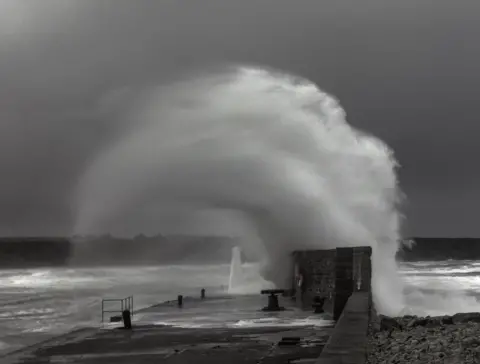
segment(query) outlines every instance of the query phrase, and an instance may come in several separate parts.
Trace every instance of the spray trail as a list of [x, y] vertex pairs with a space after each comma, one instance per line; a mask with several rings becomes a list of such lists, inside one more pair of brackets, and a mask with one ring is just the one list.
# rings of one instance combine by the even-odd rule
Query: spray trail
[[134, 127], [120, 140], [95, 159], [84, 175], [79, 186], [77, 233], [107, 231], [109, 224], [131, 215], [131, 211], [147, 213], [152, 222], [170, 209], [192, 213], [207, 211], [235, 211], [229, 218], [237, 221], [246, 235], [255, 234], [261, 246], [244, 248], [246, 254], [253, 251], [265, 258], [264, 277], [282, 287], [290, 272], [286, 267], [289, 252], [298, 249], [369, 245], [373, 247], [373, 280], [374, 298], [380, 313], [397, 314], [403, 307], [402, 286], [398, 276], [394, 257], [397, 247], [400, 216], [397, 210], [400, 195], [395, 172], [396, 164], [391, 151], [382, 141], [352, 128], [346, 121], [346, 114], [336, 100], [307, 81], [287, 75], [256, 68], [237, 68], [230, 72], [201, 77], [154, 90], [135, 107], [130, 115]]
[[232, 257], [231, 261], [230, 270], [229, 284], [228, 291], [234, 294], [237, 288], [244, 283], [243, 274], [243, 269], [241, 259], [241, 251], [239, 247], [234, 247], [232, 250]]

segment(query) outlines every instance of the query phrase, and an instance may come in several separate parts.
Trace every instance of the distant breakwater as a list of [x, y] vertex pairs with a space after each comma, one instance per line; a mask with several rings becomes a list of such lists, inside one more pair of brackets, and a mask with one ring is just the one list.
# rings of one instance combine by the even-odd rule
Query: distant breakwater
[[229, 238], [180, 236], [166, 237], [162, 236], [154, 237], [139, 236], [131, 239], [118, 238], [109, 236], [78, 238], [36, 237], [0, 238], [0, 269], [47, 267], [60, 267], [69, 265], [77, 267], [92, 266], [176, 264], [208, 264], [229, 263], [231, 256], [231, 249], [237, 242]]
[[[50, 266], [65, 266], [69, 264], [77, 266], [108, 265], [152, 264], [210, 263], [229, 263], [231, 256], [231, 249], [239, 243], [235, 239], [216, 237], [162, 236], [147, 237], [142, 235], [129, 239], [119, 238], [106, 235], [97, 237], [64, 238], [54, 237], [16, 237], [0, 238], [0, 267], [4, 269], [11, 268], [16, 268]], [[480, 238], [421, 238], [410, 238], [415, 242], [411, 248], [406, 246], [398, 252], [397, 258], [402, 261], [433, 261], [453, 259], [458, 260], [480, 260]]]
[[454, 260], [480, 260], [480, 238], [448, 238], [426, 237], [418, 237], [409, 239], [414, 242], [411, 247], [405, 246], [398, 252], [397, 257], [398, 260], [409, 262], [420, 261], [437, 261], [453, 259]]

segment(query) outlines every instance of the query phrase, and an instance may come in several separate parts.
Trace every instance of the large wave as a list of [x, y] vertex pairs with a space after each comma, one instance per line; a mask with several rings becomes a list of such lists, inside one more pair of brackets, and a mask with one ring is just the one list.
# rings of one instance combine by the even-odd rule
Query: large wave
[[265, 262], [264, 277], [282, 287], [290, 272], [287, 268], [288, 254], [295, 249], [369, 245], [373, 247], [373, 280], [374, 300], [379, 311], [388, 314], [396, 314], [403, 308], [402, 287], [395, 260], [399, 235], [400, 216], [397, 207], [400, 197], [395, 170], [397, 165], [392, 152], [381, 140], [355, 129], [346, 122], [346, 115], [336, 99], [321, 90], [311, 82], [287, 74], [251, 67], [239, 67], [232, 70], [201, 76], [152, 90], [137, 102], [129, 115], [131, 127], [125, 135], [95, 158], [79, 182], [76, 233], [107, 231], [109, 224], [122, 218], [131, 221], [134, 214], [148, 214], [148, 220], [155, 224], [170, 210], [187, 214], [209, 211], [237, 221], [248, 241], [258, 241], [257, 245], [247, 244], [243, 248], [246, 253], [261, 255]]

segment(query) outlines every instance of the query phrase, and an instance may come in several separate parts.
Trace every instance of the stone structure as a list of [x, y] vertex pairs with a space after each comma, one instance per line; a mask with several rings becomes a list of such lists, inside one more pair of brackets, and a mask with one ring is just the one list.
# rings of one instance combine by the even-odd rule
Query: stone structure
[[334, 330], [316, 363], [321, 364], [340, 364], [344, 363], [361, 364], [366, 363], [367, 332], [372, 308], [371, 291], [371, 257], [372, 251], [370, 247], [355, 247], [353, 248], [339, 248], [331, 250], [323, 250], [295, 252], [293, 255], [296, 277], [301, 276], [304, 281], [300, 291], [296, 287], [296, 298], [306, 308], [315, 302], [325, 298], [325, 310], [331, 312], [336, 323]]
[[350, 248], [340, 248], [328, 250], [298, 251], [293, 253], [294, 267], [294, 280], [293, 285], [296, 299], [299, 304], [306, 308], [311, 307], [316, 297], [325, 299], [324, 309], [332, 312], [335, 320], [339, 318], [349, 298], [353, 292], [365, 292], [370, 293], [371, 287], [371, 255], [372, 251], [370, 247], [354, 247]]
[[313, 302], [314, 297], [318, 296], [325, 299], [325, 308], [329, 310], [334, 297], [335, 277], [335, 264], [336, 250], [331, 250], [299, 251], [293, 253], [294, 265], [293, 290], [294, 290], [297, 303], [308, 309]]

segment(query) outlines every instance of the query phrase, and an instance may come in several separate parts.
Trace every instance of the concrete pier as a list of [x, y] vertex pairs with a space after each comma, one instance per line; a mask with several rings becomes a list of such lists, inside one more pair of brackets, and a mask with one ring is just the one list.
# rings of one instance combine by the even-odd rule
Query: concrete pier
[[[80, 330], [32, 347], [23, 349], [0, 358], [0, 362], [7, 364], [34, 363], [41, 364], [54, 363], [101, 364], [144, 363], [235, 363], [275, 364], [279, 363], [330, 364], [345, 363], [364, 364], [366, 360], [366, 336], [372, 308], [371, 295], [371, 247], [294, 252], [292, 256], [295, 268], [292, 274], [292, 285], [296, 300], [291, 308], [273, 313], [260, 311], [266, 300], [259, 294], [253, 303], [258, 309], [254, 315], [291, 315], [309, 311], [307, 315], [317, 317], [322, 314], [314, 314], [312, 309], [329, 311], [336, 320], [335, 327], [323, 327], [308, 325], [300, 327], [258, 327], [240, 328], [236, 327], [182, 328], [158, 324], [154, 325], [139, 321], [132, 322], [132, 329], [96, 329]], [[167, 317], [180, 312], [188, 322], [189, 317], [195, 318], [198, 312], [193, 309], [201, 304], [210, 311], [218, 298], [202, 295], [194, 299], [179, 296], [177, 300], [153, 306], [143, 311], [154, 317]], [[288, 299], [282, 299], [284, 303], [293, 302]], [[297, 306], [303, 307], [306, 311], [299, 311]], [[224, 297], [221, 300], [227, 301], [232, 298]], [[290, 287], [281, 287], [289, 291]], [[230, 304], [225, 301], [225, 308]]]
[[[41, 364], [62, 363], [89, 364], [100, 363], [105, 364], [182, 363], [196, 363], [200, 364], [223, 363], [242, 364], [246, 363], [259, 364], [294, 363], [301, 358], [301, 363], [315, 362], [332, 332], [333, 325], [323, 327], [307, 325], [292, 327], [240, 327], [181, 328], [158, 324], [158, 320], [175, 315], [186, 315], [185, 321], [189, 321], [188, 317], [194, 317], [220, 307], [226, 309], [235, 305], [235, 298], [216, 297], [212, 295], [203, 299], [196, 297], [184, 297], [183, 308], [178, 308], [176, 300], [156, 305], [143, 310], [138, 310], [136, 316], [138, 321], [132, 323], [132, 329], [112, 328], [84, 330], [69, 334], [32, 347], [23, 349], [5, 357], [0, 357], [0, 364]], [[260, 307], [265, 303], [266, 297], [259, 294], [251, 298], [240, 298], [240, 305], [246, 304], [250, 307]], [[260, 308], [253, 314], [258, 318], [286, 315], [294, 316], [295, 312], [289, 311], [270, 313], [263, 313]], [[285, 299], [286, 305], [290, 301]]]

